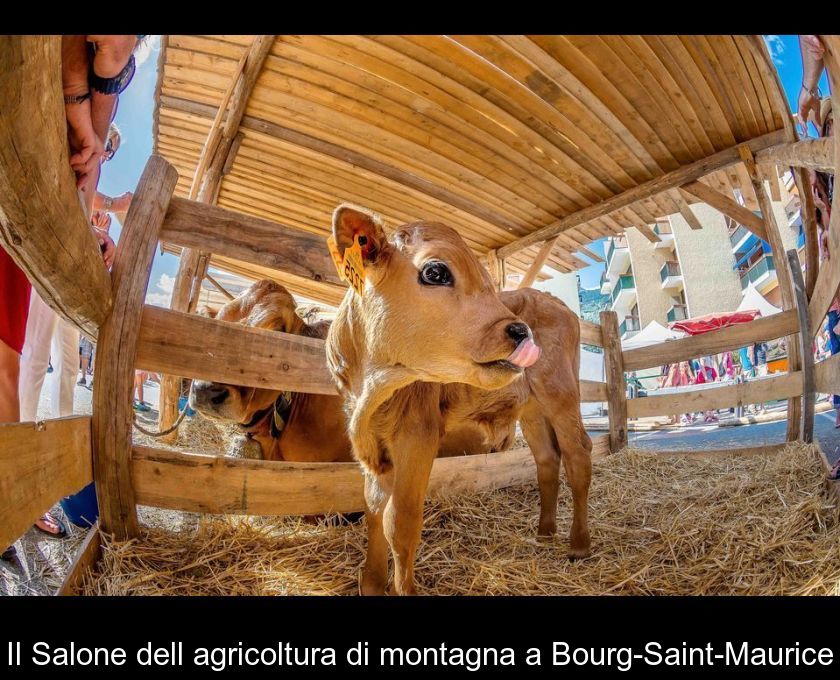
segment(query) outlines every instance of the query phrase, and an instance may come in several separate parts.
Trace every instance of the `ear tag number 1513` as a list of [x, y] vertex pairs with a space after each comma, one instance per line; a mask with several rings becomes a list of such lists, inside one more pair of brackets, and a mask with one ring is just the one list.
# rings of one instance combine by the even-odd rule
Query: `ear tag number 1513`
[[356, 236], [352, 245], [346, 249], [343, 258], [339, 252], [334, 238], [331, 234], [327, 240], [329, 250], [337, 270], [340, 279], [349, 283], [359, 297], [364, 295], [365, 273], [364, 260], [362, 254], [361, 247]]

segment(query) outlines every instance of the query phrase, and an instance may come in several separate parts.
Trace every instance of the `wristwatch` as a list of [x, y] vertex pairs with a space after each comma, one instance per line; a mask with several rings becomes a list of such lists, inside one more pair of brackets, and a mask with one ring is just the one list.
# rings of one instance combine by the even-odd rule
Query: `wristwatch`
[[817, 85], [813, 88], [807, 88], [804, 82], [802, 84], [802, 89], [815, 98], [818, 99], [820, 98], [819, 86]]
[[114, 199], [112, 197], [106, 196], [105, 197], [103, 201], [103, 209], [106, 211], [110, 211], [112, 207]]

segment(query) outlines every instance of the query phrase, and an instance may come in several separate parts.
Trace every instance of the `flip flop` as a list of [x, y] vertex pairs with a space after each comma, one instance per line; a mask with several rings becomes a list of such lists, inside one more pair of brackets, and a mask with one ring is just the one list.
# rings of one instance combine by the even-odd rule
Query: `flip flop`
[[67, 536], [66, 528], [62, 522], [48, 513], [45, 513], [39, 520], [55, 524], [59, 529], [58, 533], [54, 533], [41, 527], [36, 524], [33, 524], [34, 528], [46, 535], [50, 537], [59, 539]]

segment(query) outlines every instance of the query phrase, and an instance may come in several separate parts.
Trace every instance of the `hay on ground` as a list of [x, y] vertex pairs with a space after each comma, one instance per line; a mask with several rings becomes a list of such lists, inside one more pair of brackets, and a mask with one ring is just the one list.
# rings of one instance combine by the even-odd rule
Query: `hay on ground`
[[[563, 485], [558, 511], [559, 538], [547, 542], [536, 539], [538, 496], [535, 485], [427, 502], [423, 539], [417, 559], [416, 576], [420, 592], [443, 594], [758, 594], [779, 595], [840, 594], [840, 525], [835, 497], [824, 491], [824, 474], [810, 445], [794, 444], [775, 454], [764, 456], [724, 456], [710, 460], [688, 456], [668, 457], [632, 449], [595, 464], [590, 500], [590, 522], [593, 556], [573, 563], [565, 558], [570, 520], [570, 496]], [[354, 594], [365, 545], [365, 524], [343, 525], [323, 521], [314, 526], [296, 519], [201, 517], [194, 528], [177, 533], [148, 528], [141, 539], [123, 543], [106, 542], [98, 573], [87, 576], [84, 589], [88, 594]]]

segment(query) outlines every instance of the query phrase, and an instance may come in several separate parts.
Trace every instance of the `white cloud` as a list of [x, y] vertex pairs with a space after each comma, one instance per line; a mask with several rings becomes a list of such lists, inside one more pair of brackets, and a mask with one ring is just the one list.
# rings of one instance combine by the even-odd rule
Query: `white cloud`
[[781, 57], [785, 50], [785, 46], [782, 38], [778, 35], [765, 35], [764, 37], [771, 58], [776, 65], [781, 65], [784, 63]]
[[153, 54], [157, 54], [160, 49], [160, 45], [161, 35], [148, 35], [145, 38], [136, 49], [134, 54], [135, 58], [136, 66], [140, 66], [142, 64]]
[[163, 272], [154, 286], [158, 290], [148, 291], [145, 300], [146, 304], [164, 307], [169, 307], [174, 286], [175, 278]]

